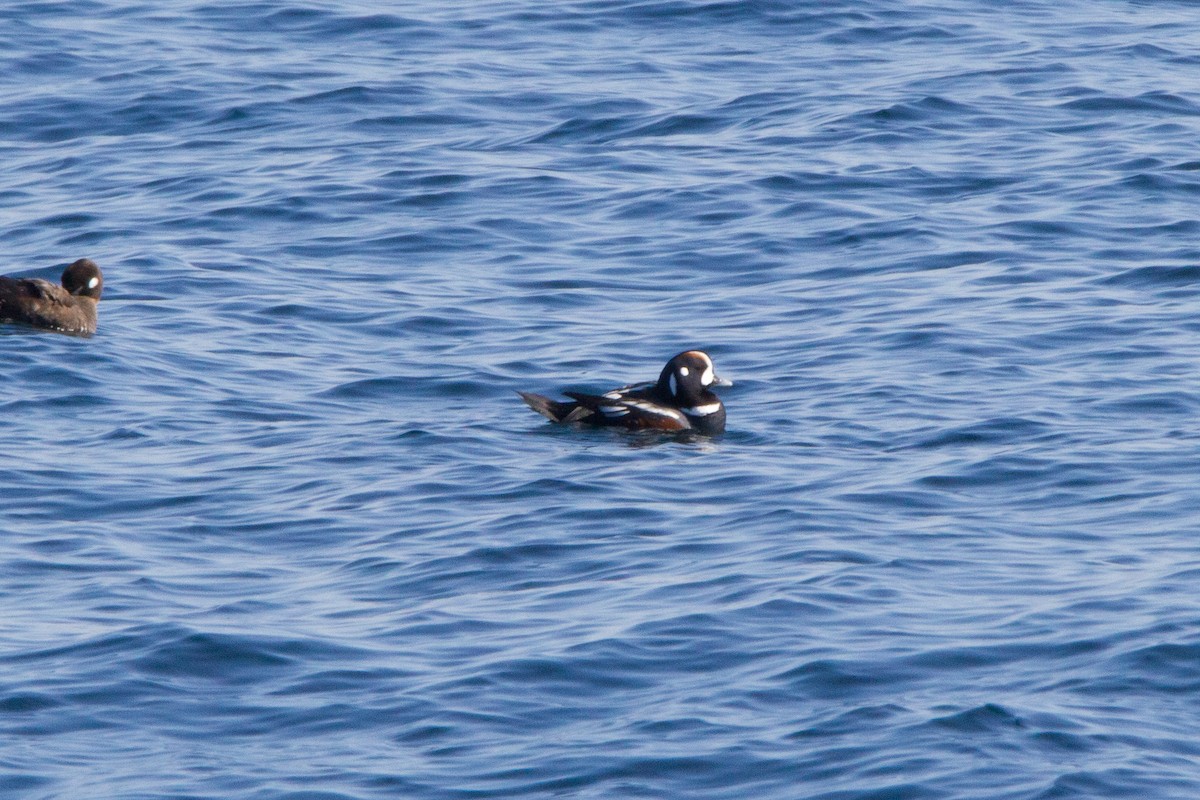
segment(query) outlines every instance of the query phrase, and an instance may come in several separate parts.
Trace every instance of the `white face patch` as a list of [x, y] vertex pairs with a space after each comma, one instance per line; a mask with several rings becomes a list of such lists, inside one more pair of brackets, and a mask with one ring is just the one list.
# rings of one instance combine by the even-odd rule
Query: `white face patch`
[[99, 278], [93, 276], [88, 282], [87, 287], [90, 289], [94, 289], [99, 283]]
[[702, 356], [706, 366], [701, 376], [701, 384], [706, 387], [711, 385], [715, 379], [714, 368], [710, 359], [705, 354], [698, 354]]
[[684, 377], [688, 376], [690, 374], [690, 370], [685, 366], [681, 366], [679, 369], [679, 374]]

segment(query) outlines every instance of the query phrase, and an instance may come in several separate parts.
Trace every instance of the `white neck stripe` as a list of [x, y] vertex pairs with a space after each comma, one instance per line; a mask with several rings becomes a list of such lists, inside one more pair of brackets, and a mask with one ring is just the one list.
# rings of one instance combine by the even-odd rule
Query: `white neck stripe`
[[720, 401], [712, 403], [688, 408], [680, 409], [686, 414], [692, 416], [705, 416], [717, 412], [721, 407]]

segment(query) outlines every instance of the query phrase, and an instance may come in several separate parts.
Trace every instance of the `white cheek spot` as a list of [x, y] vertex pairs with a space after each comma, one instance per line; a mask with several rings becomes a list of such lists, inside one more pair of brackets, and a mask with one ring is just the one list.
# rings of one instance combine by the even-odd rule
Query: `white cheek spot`
[[679, 369], [679, 374], [684, 377], [689, 376], [690, 372], [689, 368], [685, 366], [681, 366]]
[[87, 285], [89, 289], [94, 289], [99, 283], [99, 278], [94, 277], [89, 280]]

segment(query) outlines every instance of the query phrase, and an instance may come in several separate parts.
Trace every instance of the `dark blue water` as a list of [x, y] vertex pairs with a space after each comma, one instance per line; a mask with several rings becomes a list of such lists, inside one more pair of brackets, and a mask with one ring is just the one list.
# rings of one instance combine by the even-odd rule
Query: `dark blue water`
[[[1200, 797], [1200, 483], [1200, 55], [1195, 7], [1174, 2], [836, 3], [619, 0], [434, 3], [43, 0], [0, 9], [0, 213], [4, 272], [55, 278], [66, 262], [88, 255], [106, 270], [99, 334], [89, 340], [10, 329], [0, 334], [0, 793], [5, 798], [681, 798], [870, 800]], [[705, 347], [728, 378], [729, 433], [715, 440], [681, 440], [555, 428], [523, 406], [514, 390], [600, 389], [655, 376], [672, 353]]]

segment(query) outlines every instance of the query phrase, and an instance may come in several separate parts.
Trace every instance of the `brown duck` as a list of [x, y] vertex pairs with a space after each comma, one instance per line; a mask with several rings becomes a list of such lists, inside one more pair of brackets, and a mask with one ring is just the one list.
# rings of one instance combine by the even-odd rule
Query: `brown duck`
[[82, 258], [69, 265], [63, 273], [61, 287], [41, 279], [0, 276], [0, 322], [21, 324], [39, 329], [81, 335], [95, 334], [97, 322], [97, 305], [102, 293], [103, 279], [99, 267], [90, 259]]

